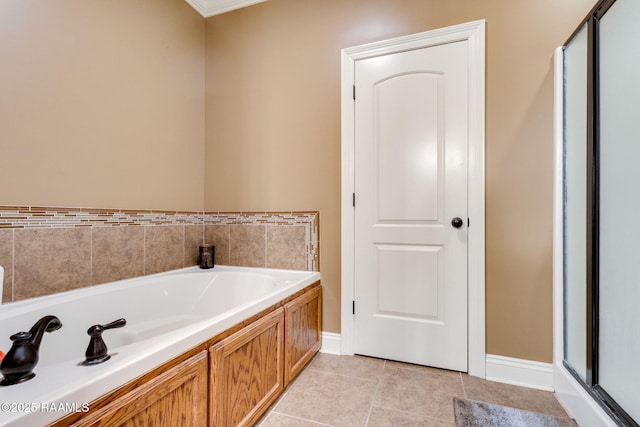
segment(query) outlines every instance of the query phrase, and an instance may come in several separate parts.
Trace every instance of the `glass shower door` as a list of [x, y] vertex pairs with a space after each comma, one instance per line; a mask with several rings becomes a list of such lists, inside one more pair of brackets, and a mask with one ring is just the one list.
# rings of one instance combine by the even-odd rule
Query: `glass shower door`
[[640, 98], [640, 43], [640, 0], [618, 0], [609, 7], [598, 20], [599, 62], [599, 235], [599, 279], [598, 388], [607, 394], [635, 420], [640, 422], [640, 226], [636, 218], [640, 210]]

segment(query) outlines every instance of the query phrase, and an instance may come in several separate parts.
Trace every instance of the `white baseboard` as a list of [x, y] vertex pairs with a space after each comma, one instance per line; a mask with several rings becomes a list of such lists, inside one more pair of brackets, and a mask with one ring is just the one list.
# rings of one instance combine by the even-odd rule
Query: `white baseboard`
[[532, 388], [549, 391], [554, 391], [554, 386], [553, 365], [550, 363], [546, 363], [502, 356], [486, 354], [486, 379], [493, 381]]
[[323, 331], [321, 336], [322, 340], [322, 345], [319, 352], [338, 355], [342, 354], [341, 351], [341, 335], [337, 333], [325, 332]]

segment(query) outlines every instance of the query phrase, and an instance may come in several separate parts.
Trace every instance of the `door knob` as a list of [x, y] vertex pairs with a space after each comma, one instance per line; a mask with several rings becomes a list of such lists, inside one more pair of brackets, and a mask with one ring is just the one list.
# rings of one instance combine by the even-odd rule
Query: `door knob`
[[460, 228], [463, 224], [463, 220], [459, 217], [454, 217], [451, 221], [451, 225], [456, 228]]

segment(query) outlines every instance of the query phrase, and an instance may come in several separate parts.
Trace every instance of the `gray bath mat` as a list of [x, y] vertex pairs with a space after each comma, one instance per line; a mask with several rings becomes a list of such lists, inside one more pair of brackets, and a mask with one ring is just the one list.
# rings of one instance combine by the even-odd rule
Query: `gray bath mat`
[[481, 402], [474, 401], [463, 399], [454, 398], [454, 408], [456, 423], [456, 427], [565, 427], [578, 427], [574, 420], [566, 418], [562, 418], [549, 415]]

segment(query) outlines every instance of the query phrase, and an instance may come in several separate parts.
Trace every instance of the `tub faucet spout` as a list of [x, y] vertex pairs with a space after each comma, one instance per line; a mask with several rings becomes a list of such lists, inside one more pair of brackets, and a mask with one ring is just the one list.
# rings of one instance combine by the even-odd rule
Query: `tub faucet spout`
[[48, 315], [38, 320], [28, 332], [18, 332], [10, 337], [13, 343], [11, 348], [2, 361], [0, 365], [0, 371], [5, 378], [0, 385], [10, 385], [20, 383], [29, 380], [36, 375], [32, 372], [39, 360], [39, 348], [44, 332], [52, 332], [61, 328], [62, 324], [58, 318], [52, 315]]
[[36, 322], [32, 327], [29, 332], [32, 335], [30, 343], [35, 349], [38, 353], [41, 341], [45, 331], [50, 332], [56, 331], [62, 327], [62, 323], [57, 317], [52, 315], [47, 315], [49, 316], [45, 316]]

